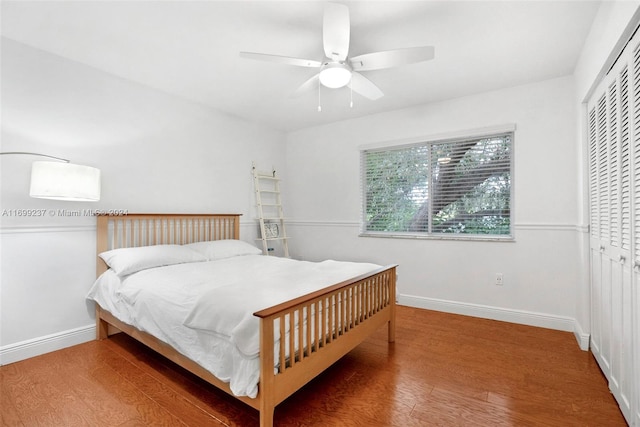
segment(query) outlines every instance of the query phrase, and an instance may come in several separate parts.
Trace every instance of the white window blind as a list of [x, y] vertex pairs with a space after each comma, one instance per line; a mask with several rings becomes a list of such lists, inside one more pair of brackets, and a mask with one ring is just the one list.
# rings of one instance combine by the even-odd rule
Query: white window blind
[[364, 235], [409, 235], [446, 237], [479, 235], [507, 237], [511, 235], [512, 132], [487, 136], [414, 144], [410, 146], [381, 148], [372, 150], [363, 150], [361, 162], [363, 185], [363, 222], [362, 231]]

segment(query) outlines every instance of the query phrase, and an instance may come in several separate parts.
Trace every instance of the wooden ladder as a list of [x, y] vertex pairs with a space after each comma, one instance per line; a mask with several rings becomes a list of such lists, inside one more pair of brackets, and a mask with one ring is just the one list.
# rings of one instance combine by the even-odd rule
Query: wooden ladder
[[276, 177], [276, 173], [275, 168], [268, 172], [259, 171], [254, 162], [252, 167], [257, 210], [260, 228], [260, 237], [256, 240], [261, 240], [262, 244], [263, 254], [267, 255], [274, 249], [268, 246], [270, 242], [277, 242], [281, 244], [284, 256], [289, 258], [288, 239], [285, 226], [280, 189], [280, 178]]

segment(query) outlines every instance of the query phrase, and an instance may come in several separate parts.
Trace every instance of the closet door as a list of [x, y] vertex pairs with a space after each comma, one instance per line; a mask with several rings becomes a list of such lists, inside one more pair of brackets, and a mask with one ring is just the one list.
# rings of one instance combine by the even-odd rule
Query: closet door
[[[631, 415], [631, 409], [633, 405], [634, 382], [633, 321], [632, 268], [633, 264], [632, 241], [632, 170], [631, 166], [632, 136], [636, 134], [631, 125], [635, 123], [638, 137], [640, 138], [640, 118], [635, 120], [631, 115], [637, 104], [640, 108], [640, 55], [640, 50], [635, 49], [633, 55], [627, 55], [628, 60], [619, 62], [615, 70], [614, 81], [609, 87], [609, 107], [610, 117], [609, 124], [612, 146], [616, 146], [613, 162], [617, 162], [618, 167], [615, 176], [617, 193], [612, 193], [611, 203], [619, 214], [615, 221], [617, 232], [616, 250], [612, 252], [614, 263], [612, 273], [612, 341], [611, 388], [628, 420]], [[630, 79], [635, 76], [635, 82]]]
[[590, 233], [591, 289], [591, 350], [608, 380], [610, 389], [618, 402], [624, 415], [631, 425], [640, 423], [631, 419], [637, 416], [640, 396], [638, 385], [640, 329], [638, 325], [638, 286], [640, 273], [634, 266], [640, 258], [640, 200], [640, 50], [636, 37], [629, 44], [614, 66], [595, 91], [588, 105]]
[[632, 85], [632, 100], [629, 113], [632, 124], [632, 129], [630, 159], [631, 188], [632, 222], [631, 226], [633, 238], [631, 244], [633, 255], [633, 264], [630, 295], [632, 312], [629, 316], [632, 324], [631, 332], [632, 346], [632, 362], [633, 372], [628, 376], [631, 383], [632, 393], [631, 416], [627, 418], [631, 426], [640, 427], [640, 44], [636, 40], [636, 36], [629, 45], [633, 45], [633, 74], [631, 79]]
[[589, 106], [591, 145], [594, 145], [595, 157], [589, 161], [595, 166], [591, 171], [592, 187], [590, 191], [594, 197], [591, 201], [592, 214], [591, 223], [591, 246], [592, 290], [591, 294], [592, 320], [592, 352], [611, 384], [612, 370], [612, 351], [614, 347], [612, 330], [613, 318], [612, 295], [612, 279], [618, 275], [614, 259], [618, 251], [617, 227], [618, 203], [612, 204], [618, 192], [616, 176], [618, 170], [617, 155], [617, 146], [612, 141], [609, 123], [610, 118], [608, 96], [609, 82], [602, 82], [594, 100]]
[[589, 161], [590, 169], [590, 250], [591, 272], [591, 315], [592, 319], [591, 332], [591, 349], [602, 369], [608, 375], [609, 371], [608, 346], [608, 334], [605, 326], [606, 308], [602, 297], [607, 293], [605, 289], [609, 287], [607, 277], [605, 272], [607, 264], [606, 242], [608, 235], [608, 199], [608, 152], [603, 130], [605, 99], [601, 96], [593, 105], [589, 105], [588, 113], [589, 117], [590, 157]]

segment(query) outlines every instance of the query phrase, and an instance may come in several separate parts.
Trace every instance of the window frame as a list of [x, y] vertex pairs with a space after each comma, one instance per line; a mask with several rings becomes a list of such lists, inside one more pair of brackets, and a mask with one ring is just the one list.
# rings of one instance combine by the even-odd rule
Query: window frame
[[[514, 182], [515, 138], [516, 124], [506, 124], [505, 125], [468, 130], [457, 132], [420, 137], [403, 140], [385, 141], [358, 147], [360, 156], [360, 190], [361, 200], [360, 237], [379, 237], [386, 238], [467, 241], [492, 241], [511, 242], [515, 241], [514, 223], [515, 215], [515, 187]], [[367, 181], [365, 163], [365, 152], [405, 149], [418, 146], [430, 146], [438, 144], [468, 141], [472, 139], [484, 139], [504, 135], [510, 133], [511, 140], [509, 166], [510, 182], [509, 207], [509, 234], [477, 234], [457, 233], [401, 231], [376, 231], [366, 230], [366, 218], [367, 212], [366, 187]], [[430, 206], [429, 223], [433, 220]]]

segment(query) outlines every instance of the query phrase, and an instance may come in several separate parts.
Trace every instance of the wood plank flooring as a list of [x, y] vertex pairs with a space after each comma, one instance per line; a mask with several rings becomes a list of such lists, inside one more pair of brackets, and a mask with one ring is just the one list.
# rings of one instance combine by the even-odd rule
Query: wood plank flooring
[[[592, 355], [579, 349], [573, 335], [569, 333], [398, 306], [396, 343], [388, 345], [385, 327], [275, 409], [275, 426], [618, 426], [626, 426], [624, 420]], [[220, 426], [258, 426], [257, 412], [178, 367], [123, 334], [119, 334], [107, 340], [91, 342], [8, 365], [0, 367], [0, 404], [2, 426]]]

